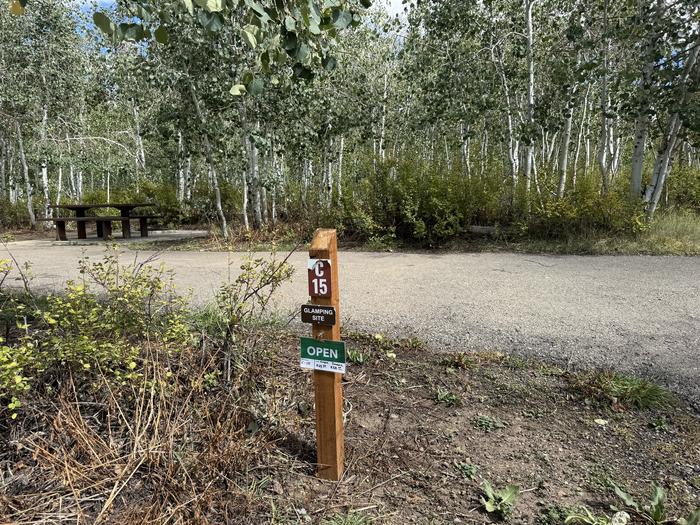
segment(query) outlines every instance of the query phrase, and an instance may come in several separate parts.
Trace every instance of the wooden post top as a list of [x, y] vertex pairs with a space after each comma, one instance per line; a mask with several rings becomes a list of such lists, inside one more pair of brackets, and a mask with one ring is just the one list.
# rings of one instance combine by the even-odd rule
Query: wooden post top
[[337, 237], [335, 229], [316, 229], [309, 251], [309, 255], [311, 258], [324, 259], [331, 259], [334, 252], [337, 252]]

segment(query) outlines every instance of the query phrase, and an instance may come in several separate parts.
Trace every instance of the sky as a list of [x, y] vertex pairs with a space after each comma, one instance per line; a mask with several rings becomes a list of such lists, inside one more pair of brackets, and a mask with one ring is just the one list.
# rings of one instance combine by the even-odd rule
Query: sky
[[388, 8], [389, 14], [393, 15], [404, 12], [403, 11], [404, 7], [402, 3], [402, 0], [389, 0], [389, 4]]

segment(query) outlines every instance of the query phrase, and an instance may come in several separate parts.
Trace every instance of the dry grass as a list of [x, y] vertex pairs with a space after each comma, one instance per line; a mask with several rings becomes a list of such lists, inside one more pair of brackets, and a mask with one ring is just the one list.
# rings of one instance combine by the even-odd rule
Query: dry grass
[[21, 425], [12, 429], [12, 437], [0, 458], [1, 467], [0, 516], [11, 516], [14, 523], [190, 523], [203, 521], [245, 523], [241, 516], [257, 516], [261, 502], [254, 494], [259, 478], [256, 471], [277, 461], [284, 461], [275, 444], [280, 434], [257, 430], [255, 410], [271, 419], [279, 407], [267, 402], [266, 388], [255, 383], [260, 371], [252, 362], [225, 390], [214, 385], [210, 374], [215, 356], [191, 355], [176, 363], [163, 363], [157, 355], [146, 361], [142, 380], [132, 388], [116, 390], [105, 380], [97, 390], [88, 391], [68, 376], [53, 399], [46, 395], [21, 421]]

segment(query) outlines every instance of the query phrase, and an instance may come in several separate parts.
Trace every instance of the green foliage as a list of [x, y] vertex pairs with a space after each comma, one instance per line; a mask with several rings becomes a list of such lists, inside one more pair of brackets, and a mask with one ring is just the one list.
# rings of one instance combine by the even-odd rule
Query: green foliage
[[102, 261], [93, 263], [87, 259], [80, 261], [81, 282], [69, 282], [61, 295], [49, 295], [45, 301], [35, 301], [32, 295], [0, 295], [3, 306], [2, 322], [12, 338], [0, 346], [0, 396], [13, 419], [30, 389], [49, 387], [57, 376], [68, 371], [89, 383], [96, 377], [104, 377], [118, 385], [125, 385], [140, 377], [141, 342], [146, 340], [166, 354], [178, 352], [190, 345], [192, 339], [186, 322], [185, 301], [175, 295], [172, 276], [163, 269], [141, 264], [120, 265], [117, 254], [110, 252]]
[[223, 285], [217, 293], [216, 298], [216, 304], [224, 322], [221, 334], [226, 338], [230, 337], [233, 331], [244, 322], [264, 313], [275, 291], [287, 280], [292, 276], [294, 269], [286, 260], [278, 261], [274, 257], [270, 260], [263, 258], [249, 258], [240, 267], [240, 273], [231, 281]]
[[650, 228], [645, 218], [644, 207], [640, 204], [630, 204], [629, 199], [622, 191], [614, 191], [602, 195], [595, 186], [583, 180], [575, 192], [563, 199], [548, 199], [534, 209], [531, 219], [526, 223], [525, 231], [527, 235], [537, 238], [561, 239], [599, 232], [614, 235], [636, 235]]
[[352, 350], [348, 350], [348, 359], [353, 363], [359, 365], [364, 364], [368, 360], [369, 356], [365, 353], [359, 350], [355, 350], [351, 349]]
[[368, 525], [374, 522], [369, 517], [355, 513], [351, 512], [343, 515], [337, 515], [331, 518], [327, 519], [322, 522], [323, 525]]
[[454, 463], [456, 469], [465, 479], [474, 480], [479, 469], [477, 465], [471, 463], [455, 460]]
[[695, 510], [686, 517], [677, 520], [668, 518], [666, 505], [667, 499], [665, 490], [657, 484], [653, 485], [649, 501], [644, 504], [638, 503], [633, 497], [613, 483], [615, 493], [625, 505], [625, 510], [610, 506], [615, 513], [611, 518], [604, 514], [597, 516], [586, 508], [570, 512], [565, 521], [566, 524], [597, 525], [625, 525], [631, 521], [629, 512], [637, 516], [645, 523], [652, 525], [660, 525], [668, 523], [675, 523], [679, 525], [697, 525], [700, 519], [700, 509]]
[[442, 364], [447, 367], [453, 369], [470, 369], [475, 367], [476, 365], [474, 358], [465, 352], [459, 352], [450, 354], [442, 360]]
[[488, 481], [484, 481], [482, 485], [483, 495], [480, 500], [486, 512], [496, 514], [502, 519], [509, 517], [512, 513], [520, 495], [520, 490], [518, 486], [514, 485], [508, 485], [504, 488], [496, 491]]
[[27, 209], [25, 200], [20, 200], [14, 203], [11, 202], [0, 195], [0, 231], [11, 229], [18, 229], [26, 225]]
[[473, 418], [472, 423], [474, 427], [484, 431], [485, 432], [492, 432], [493, 430], [505, 428], [508, 426], [508, 423], [497, 418], [486, 415], [478, 415]]
[[640, 409], [654, 409], [667, 407], [674, 401], [673, 395], [666, 389], [645, 379], [632, 376], [623, 375], [615, 372], [604, 371], [595, 373], [578, 376], [571, 378], [575, 387], [589, 397], [604, 400], [613, 403]]
[[459, 395], [449, 390], [442, 387], [438, 387], [435, 393], [435, 398], [436, 402], [444, 404], [448, 407], [452, 407], [457, 405], [461, 403]]
[[557, 505], [550, 505], [545, 510], [537, 519], [537, 525], [564, 525], [566, 518], [572, 514], [576, 513], [576, 509], [569, 507]]
[[700, 509], [697, 509], [686, 517], [687, 518], [682, 518], [678, 521], [678, 525], [700, 525]]
[[615, 485], [614, 488], [615, 494], [621, 499], [625, 506], [646, 521], [652, 525], [661, 525], [666, 522], [666, 494], [663, 488], [657, 485], [653, 485], [651, 497], [648, 503], [641, 505], [635, 501], [633, 497], [621, 489], [619, 486]]
[[7, 277], [12, 270], [12, 261], [8, 259], [0, 259], [0, 291]]
[[692, 211], [696, 213], [700, 212], [700, 170], [687, 166], [679, 166], [675, 172], [673, 177], [668, 181], [668, 189], [669, 199], [677, 208]]
[[574, 511], [568, 514], [564, 522], [567, 525], [627, 525], [630, 520], [629, 514], [625, 512], [617, 512], [611, 518], [605, 514], [595, 515], [587, 508], [582, 508], [582, 509]]

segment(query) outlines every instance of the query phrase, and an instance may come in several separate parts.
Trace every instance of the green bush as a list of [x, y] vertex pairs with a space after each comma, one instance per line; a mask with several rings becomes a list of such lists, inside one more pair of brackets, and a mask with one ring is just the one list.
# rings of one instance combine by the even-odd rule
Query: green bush
[[[62, 294], [49, 296], [43, 301], [36, 300], [30, 292], [20, 295], [0, 291], [2, 332], [11, 334], [10, 341], [0, 341], [0, 400], [14, 419], [23, 399], [32, 388], [45, 387], [55, 383], [55, 375], [69, 371], [76, 377], [88, 378], [96, 372], [117, 384], [123, 385], [139, 377], [139, 363], [144, 340], [166, 352], [177, 352], [189, 345], [191, 340], [184, 300], [175, 295], [172, 276], [163, 269], [145, 265], [120, 265], [117, 254], [111, 252], [103, 261], [93, 263], [87, 259], [80, 262], [81, 282], [69, 282]], [[0, 276], [10, 267], [4, 261], [0, 267]]]
[[6, 199], [0, 197], [0, 231], [11, 229], [18, 229], [29, 224], [26, 201], [20, 201], [13, 203]]

